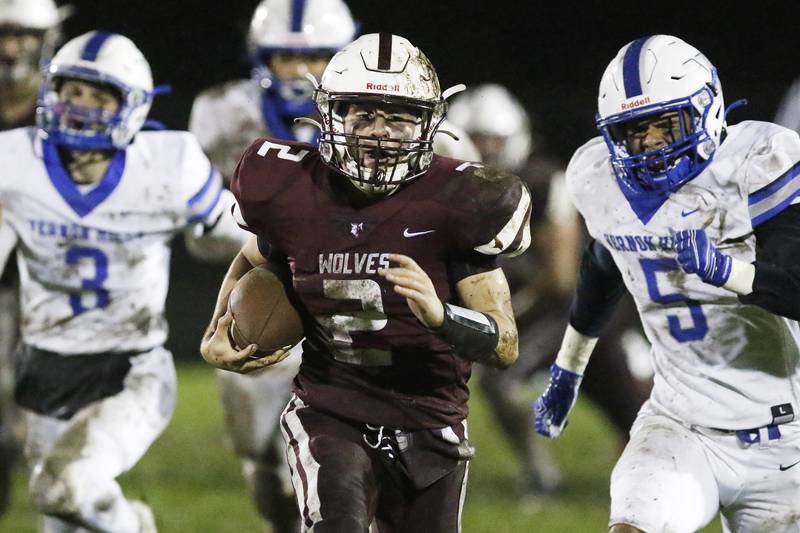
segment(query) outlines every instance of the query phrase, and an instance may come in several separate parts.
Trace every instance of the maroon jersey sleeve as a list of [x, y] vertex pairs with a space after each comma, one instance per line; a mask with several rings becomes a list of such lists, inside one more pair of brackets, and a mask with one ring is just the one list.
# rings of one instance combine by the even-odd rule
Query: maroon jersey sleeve
[[236, 166], [231, 183], [231, 189], [236, 199], [233, 215], [242, 228], [258, 235], [265, 236], [269, 234], [270, 217], [278, 200], [291, 186], [304, 171], [308, 163], [315, 159], [316, 151], [309, 145], [302, 143], [282, 141], [266, 138], [259, 138], [246, 149]]
[[525, 251], [530, 243], [531, 196], [527, 187], [516, 175], [499, 170], [470, 163], [462, 163], [453, 169], [452, 176], [448, 179], [445, 193], [442, 197], [453, 218], [453, 238], [457, 246], [466, 254], [474, 251], [487, 256], [516, 256]]

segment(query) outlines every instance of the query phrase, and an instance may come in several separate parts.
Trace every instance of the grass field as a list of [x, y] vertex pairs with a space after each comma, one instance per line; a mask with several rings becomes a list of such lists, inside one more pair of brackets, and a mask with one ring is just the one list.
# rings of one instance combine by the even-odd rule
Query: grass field
[[[171, 425], [136, 468], [121, 479], [128, 497], [146, 499], [154, 509], [162, 533], [227, 533], [260, 532], [264, 529], [244, 489], [237, 462], [225, 445], [221, 419], [221, 410], [211, 368], [197, 364], [181, 364], [179, 368], [179, 402]], [[554, 497], [538, 506], [520, 506], [513, 497], [517, 481], [514, 462], [508, 447], [488, 414], [478, 391], [473, 391], [470, 437], [478, 452], [471, 465], [469, 489], [463, 521], [465, 533], [548, 532], [602, 532], [606, 530], [609, 476], [618, 452], [615, 439], [608, 427], [591, 405], [580, 400], [575, 408], [569, 429], [561, 439], [550, 444], [562, 470], [564, 481], [563, 489]], [[12, 508], [0, 521], [0, 531], [11, 533], [34, 533], [35, 517], [26, 500], [24, 472], [20, 468], [16, 475]], [[709, 533], [721, 531], [715, 523], [704, 531]]]

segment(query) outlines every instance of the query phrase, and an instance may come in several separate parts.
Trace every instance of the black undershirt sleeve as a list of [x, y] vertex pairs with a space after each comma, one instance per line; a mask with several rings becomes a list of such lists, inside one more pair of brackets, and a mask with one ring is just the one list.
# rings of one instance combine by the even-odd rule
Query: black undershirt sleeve
[[266, 268], [275, 274], [281, 281], [288, 292], [293, 292], [292, 283], [292, 276], [286, 255], [271, 245], [264, 239], [260, 236], [257, 236], [257, 243], [259, 251], [267, 261]]
[[489, 256], [475, 251], [466, 255], [455, 258], [448, 259], [448, 270], [454, 285], [461, 280], [473, 275], [494, 270], [498, 267], [497, 256]]
[[596, 240], [592, 239], [584, 250], [578, 275], [577, 285], [570, 312], [569, 324], [581, 334], [592, 337], [599, 337], [602, 330], [611, 318], [614, 308], [626, 291], [621, 274], [616, 265], [610, 252]]
[[738, 298], [742, 303], [756, 305], [778, 315], [795, 320], [800, 320], [800, 205], [792, 205], [770, 219], [755, 228], [756, 246], [755, 276], [753, 286], [753, 293]]

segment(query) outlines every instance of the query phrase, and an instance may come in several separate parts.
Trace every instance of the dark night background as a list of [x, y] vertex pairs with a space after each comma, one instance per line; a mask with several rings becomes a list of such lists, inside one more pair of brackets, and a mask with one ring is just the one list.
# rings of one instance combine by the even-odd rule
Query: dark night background
[[[437, 69], [443, 88], [461, 82], [471, 85], [492, 80], [508, 86], [532, 112], [545, 149], [565, 162], [576, 147], [595, 134], [593, 120], [597, 87], [604, 68], [623, 44], [643, 35], [662, 33], [677, 35], [700, 49], [718, 68], [727, 105], [746, 96], [750, 105], [736, 110], [729, 122], [751, 119], [771, 120], [784, 90], [800, 72], [797, 29], [800, 5], [797, 1], [676, 3], [491, 0], [429, 1], [346, 0], [364, 33], [389, 31], [406, 37], [429, 56]], [[67, 39], [94, 28], [124, 33], [140, 47], [152, 66], [156, 83], [171, 83], [174, 93], [158, 98], [150, 115], [174, 129], [185, 128], [193, 96], [203, 88], [228, 79], [249, 75], [243, 36], [258, 0], [132, 1], [71, 0], [77, 12], [64, 24]], [[174, 332], [170, 343], [177, 354], [195, 353], [200, 334], [210, 314], [213, 297], [225, 268], [186, 264], [179, 245], [177, 261], [173, 268], [173, 294], [192, 295], [199, 301], [170, 296], [168, 308]]]

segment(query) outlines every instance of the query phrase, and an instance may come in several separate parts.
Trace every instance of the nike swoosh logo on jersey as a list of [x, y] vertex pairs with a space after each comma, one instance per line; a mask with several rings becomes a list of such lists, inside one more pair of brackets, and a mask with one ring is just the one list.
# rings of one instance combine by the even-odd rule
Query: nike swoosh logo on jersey
[[799, 464], [800, 464], [800, 460], [798, 460], [798, 461], [794, 463], [787, 466], [780, 465], [779, 468], [780, 471], [785, 471]]
[[410, 233], [409, 228], [405, 228], [403, 235], [403, 236], [407, 238], [419, 236], [432, 233], [436, 231], [437, 230], [430, 230], [418, 232], [411, 232]]
[[681, 211], [681, 215], [682, 217], [686, 217], [700, 210], [698, 209], [700, 208], [694, 208], [696, 209], [686, 212], [688, 211], [683, 210]]

